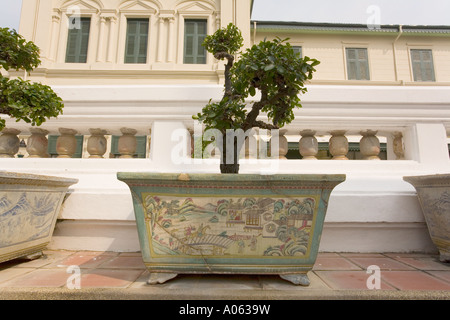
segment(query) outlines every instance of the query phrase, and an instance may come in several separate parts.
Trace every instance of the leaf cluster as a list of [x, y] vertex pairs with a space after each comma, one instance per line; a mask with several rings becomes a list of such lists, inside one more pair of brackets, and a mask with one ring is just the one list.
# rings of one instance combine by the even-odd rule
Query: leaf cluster
[[[213, 34], [206, 37], [203, 43], [203, 45], [207, 51], [211, 53], [215, 56], [219, 53], [225, 53], [233, 55], [239, 51], [243, 44], [243, 38], [241, 32], [237, 27], [230, 23], [226, 28], [222, 28], [218, 30]], [[216, 57], [222, 59], [225, 57]]]
[[0, 113], [9, 115], [18, 121], [22, 120], [34, 126], [40, 126], [47, 118], [56, 117], [61, 114], [64, 106], [61, 98], [48, 86], [38, 83], [33, 83], [29, 81], [25, 81], [19, 78], [10, 80], [1, 76], [0, 81]]
[[231, 71], [233, 88], [237, 95], [244, 99], [250, 96], [255, 96], [259, 90], [261, 98], [256, 107], [266, 114], [273, 124], [279, 128], [291, 122], [294, 118], [293, 109], [297, 107], [301, 107], [299, 95], [307, 92], [305, 82], [312, 79], [315, 68], [320, 62], [315, 59], [311, 59], [308, 57], [301, 58], [298, 52], [297, 54], [290, 44], [284, 40], [277, 38], [272, 41], [265, 40], [247, 50], [234, 65]]
[[27, 42], [23, 37], [14, 30], [7, 28], [0, 28], [0, 66], [6, 70], [13, 69], [18, 70], [22, 69], [28, 72], [32, 71], [35, 68], [40, 65], [39, 48], [31, 41]]
[[[234, 62], [234, 55], [242, 45], [242, 37], [238, 28], [231, 24], [225, 28], [220, 29], [213, 35], [207, 37], [204, 44], [205, 48], [218, 59], [228, 58], [228, 63], [225, 67], [225, 94], [220, 102], [210, 102], [193, 118], [205, 124], [207, 129], [216, 128], [223, 132], [227, 129], [241, 129], [245, 131], [254, 127], [269, 129], [280, 128], [294, 120], [294, 108], [301, 107], [300, 95], [307, 92], [305, 85], [307, 81], [312, 79], [315, 68], [320, 62], [318, 60], [307, 57], [302, 58], [285, 39], [277, 38], [271, 41], [265, 40], [240, 53], [239, 61]], [[250, 109], [246, 108], [246, 99], [257, 94], [260, 93], [260, 100], [254, 103]], [[271, 123], [261, 122], [258, 118], [260, 112], [264, 112]]]
[[202, 109], [202, 112], [192, 118], [205, 124], [206, 130], [211, 129], [217, 129], [224, 132], [228, 129], [233, 129], [235, 130], [241, 128], [245, 120], [246, 116], [245, 104], [241, 103], [237, 100], [230, 99], [229, 97], [226, 97], [218, 102], [214, 102], [213, 103], [211, 99], [208, 104]]
[[[0, 113], [8, 115], [14, 118], [18, 121], [22, 120], [34, 126], [39, 126], [48, 118], [60, 115], [64, 106], [61, 98], [48, 86], [38, 83], [33, 83], [20, 78], [16, 79], [9, 79], [0, 75]], [[31, 71], [41, 63], [39, 56], [39, 48], [32, 42], [28, 42], [14, 30], [6, 28], [0, 28], [0, 66], [7, 70], [13, 69]], [[5, 126], [5, 120], [0, 118], [0, 132]]]

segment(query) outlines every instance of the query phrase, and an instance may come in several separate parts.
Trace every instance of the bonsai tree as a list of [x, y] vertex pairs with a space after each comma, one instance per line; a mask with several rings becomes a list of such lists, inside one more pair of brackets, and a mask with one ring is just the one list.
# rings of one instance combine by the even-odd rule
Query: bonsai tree
[[[227, 60], [224, 73], [225, 77], [224, 94], [221, 100], [217, 102], [210, 101], [193, 119], [200, 121], [204, 124], [206, 130], [214, 129], [220, 132], [221, 138], [217, 146], [221, 152], [221, 164], [220, 168], [222, 173], [239, 173], [239, 153], [245, 141], [245, 135], [251, 128], [278, 129], [291, 122], [294, 118], [294, 108], [301, 107], [299, 95], [304, 93], [308, 90], [304, 85], [306, 81], [311, 79], [315, 68], [320, 62], [306, 57], [301, 58], [287, 41], [277, 38], [271, 41], [264, 40], [241, 53], [238, 61], [235, 61], [235, 55], [242, 46], [243, 40], [240, 30], [236, 26], [230, 24], [225, 28], [220, 29], [212, 35], [206, 37], [203, 44], [208, 52], [212, 53], [217, 60]], [[255, 96], [258, 91], [261, 97], [248, 108], [245, 100], [250, 96]], [[259, 117], [261, 113], [265, 113], [268, 121], [262, 121]]]
[[[48, 86], [19, 79], [10, 79], [4, 76], [0, 72], [0, 114], [8, 115], [18, 121], [22, 120], [34, 126], [40, 126], [47, 118], [56, 117], [62, 113], [63, 106], [62, 99]], [[39, 49], [32, 41], [28, 42], [14, 30], [7, 28], [0, 28], [0, 67], [7, 71], [11, 69], [17, 70], [24, 70], [29, 73], [41, 63], [39, 56]], [[4, 129], [5, 125], [5, 120], [0, 118], [0, 131]]]

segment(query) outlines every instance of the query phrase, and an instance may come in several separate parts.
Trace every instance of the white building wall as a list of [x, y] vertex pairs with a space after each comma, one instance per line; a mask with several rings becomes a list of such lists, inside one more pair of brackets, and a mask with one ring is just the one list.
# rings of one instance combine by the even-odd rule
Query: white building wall
[[[219, 172], [218, 159], [208, 159], [195, 162], [188, 156], [173, 158], [173, 152], [185, 143], [171, 137], [175, 131], [195, 128], [192, 118], [211, 99], [221, 99], [223, 88], [221, 82], [223, 66], [210, 57], [206, 65], [199, 66], [183, 65], [181, 61], [182, 43], [181, 22], [184, 17], [207, 17], [211, 31], [234, 21], [243, 31], [247, 47], [252, 44], [249, 0], [212, 1], [138, 0], [129, 1], [109, 0], [49, 1], [25, 0], [20, 31], [28, 40], [34, 40], [42, 49], [43, 64], [28, 79], [49, 84], [65, 101], [64, 115], [48, 121], [42, 126], [52, 134], [58, 134], [58, 128], [71, 128], [88, 137], [90, 128], [104, 128], [108, 135], [118, 135], [122, 127], [135, 128], [138, 134], [151, 137], [151, 150], [146, 159], [72, 159], [0, 158], [0, 166], [5, 170], [79, 178], [79, 183], [73, 186], [63, 207], [50, 249], [138, 251], [139, 247], [130, 192], [126, 185], [116, 179], [117, 172], [127, 171], [178, 172]], [[315, 79], [308, 85], [308, 92], [302, 99], [303, 108], [297, 110], [295, 122], [286, 127], [288, 135], [297, 137], [302, 129], [313, 129], [321, 139], [326, 139], [332, 130], [342, 129], [358, 140], [362, 130], [373, 129], [388, 142], [388, 161], [353, 160], [318, 160], [242, 161], [240, 173], [275, 171], [281, 173], [338, 173], [347, 175], [347, 180], [336, 188], [331, 196], [320, 251], [387, 252], [434, 251], [413, 187], [402, 180], [402, 176], [450, 172], [448, 137], [450, 133], [450, 55], [448, 37], [400, 37], [395, 45], [397, 60], [394, 64], [393, 36], [358, 36], [333, 34], [269, 34], [258, 32], [255, 39], [261, 40], [266, 36], [288, 36], [292, 45], [302, 45], [304, 54], [321, 60]], [[91, 15], [93, 20], [88, 64], [64, 64], [67, 28], [64, 24], [70, 6], [79, 6], [83, 15]], [[132, 66], [123, 64], [124, 40], [124, 20], [127, 15], [140, 16], [144, 10], [151, 20], [149, 54], [149, 61], [146, 65]], [[409, 48], [419, 45], [433, 46], [437, 83], [412, 83]], [[356, 82], [346, 80], [344, 51], [347, 44], [366, 45], [369, 50], [371, 81]], [[402, 132], [405, 155], [405, 160], [396, 160], [392, 148], [392, 134]], [[7, 127], [18, 128], [25, 137], [31, 132], [28, 124], [7, 119]], [[175, 41], [169, 36], [170, 30], [175, 33]], [[12, 76], [23, 75], [11, 72]]]
[[[319, 85], [308, 87], [310, 93], [303, 98], [303, 107], [296, 112], [296, 120], [287, 127], [288, 134], [297, 135], [301, 129], [313, 129], [323, 134], [333, 129], [345, 129], [355, 134], [367, 128], [376, 129], [386, 136], [399, 130], [404, 134], [406, 160], [371, 161], [367, 160], [321, 160], [317, 161], [295, 160], [268, 161], [264, 160], [243, 160], [240, 172], [281, 173], [345, 173], [348, 179], [335, 189], [330, 200], [321, 247], [322, 251], [386, 252], [433, 251], [434, 247], [429, 237], [413, 187], [402, 180], [402, 176], [446, 172], [450, 170], [446, 131], [449, 127], [450, 112], [447, 104], [440, 102], [449, 100], [449, 93], [445, 88], [413, 87], [398, 88], [375, 86], [360, 86], [345, 88]], [[131, 196], [127, 186], [116, 179], [117, 172], [126, 171], [179, 172], [219, 172], [218, 159], [194, 160], [187, 155], [189, 149], [182, 148], [185, 143], [177, 133], [181, 130], [187, 135], [187, 128], [194, 128], [191, 115], [200, 110], [205, 97], [220, 97], [221, 86], [193, 86], [160, 86], [112, 87], [106, 86], [78, 88], [75, 95], [72, 87], [59, 86], [54, 88], [67, 102], [67, 112], [58, 119], [46, 122], [44, 128], [55, 132], [60, 127], [76, 127], [82, 134], [95, 125], [117, 133], [122, 126], [134, 127], [142, 134], [151, 134], [152, 148], [147, 159], [0, 159], [2, 167], [6, 170], [65, 176], [79, 179], [65, 203], [51, 248], [94, 250], [139, 251], [135, 228]], [[26, 133], [27, 124], [13, 124]], [[186, 156], [178, 156], [185, 149]], [[124, 115], [124, 109], [132, 111]]]

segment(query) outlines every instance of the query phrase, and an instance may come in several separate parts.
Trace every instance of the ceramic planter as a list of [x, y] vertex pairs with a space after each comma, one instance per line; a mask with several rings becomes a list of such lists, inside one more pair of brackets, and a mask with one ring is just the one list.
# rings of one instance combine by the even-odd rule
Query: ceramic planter
[[41, 252], [47, 246], [51, 239], [56, 222], [63, 200], [70, 185], [74, 184], [79, 180], [65, 178], [6, 172], [0, 172], [0, 262], [31, 255]]
[[409, 176], [402, 178], [407, 182], [413, 185], [417, 192], [418, 197], [424, 216], [432, 240], [438, 249], [440, 254], [440, 260], [444, 262], [450, 262], [450, 174], [440, 174], [436, 175], [414, 176]]
[[151, 274], [148, 284], [162, 283], [182, 273], [278, 274], [283, 278], [296, 284], [309, 285], [307, 273], [315, 263], [329, 198], [334, 187], [345, 180], [345, 175], [277, 175], [267, 176], [248, 174], [172, 174], [147, 173], [118, 173], [118, 179], [126, 183], [131, 190], [143, 260]]

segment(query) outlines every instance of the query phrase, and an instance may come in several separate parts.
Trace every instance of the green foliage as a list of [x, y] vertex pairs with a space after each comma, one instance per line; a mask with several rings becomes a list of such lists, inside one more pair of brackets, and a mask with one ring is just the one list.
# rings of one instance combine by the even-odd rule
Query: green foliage
[[[222, 150], [221, 173], [239, 173], [238, 155], [243, 145], [242, 140], [238, 141], [233, 138], [233, 145], [229, 145], [229, 141], [227, 133], [228, 129], [246, 131], [256, 127], [264, 129], [278, 129], [291, 122], [294, 118], [294, 108], [301, 107], [299, 96], [307, 91], [304, 82], [311, 80], [319, 61], [307, 57], [301, 58], [299, 54], [295, 52], [290, 44], [284, 40], [277, 38], [272, 41], [265, 40], [241, 53], [239, 60], [235, 63], [235, 55], [244, 42], [241, 33], [232, 23], [205, 39], [204, 45], [208, 52], [212, 53], [216, 59], [228, 59], [224, 73], [225, 78], [224, 93], [222, 100], [218, 102], [210, 102], [193, 119], [200, 121], [206, 126], [205, 130], [218, 129], [222, 135], [222, 144], [216, 146]], [[247, 109], [247, 98], [255, 96], [259, 91], [261, 100], [253, 103], [252, 107]], [[267, 123], [258, 119], [260, 112], [264, 112], [271, 123]], [[203, 148], [208, 145], [209, 141], [203, 141]]]
[[206, 130], [211, 129], [217, 129], [224, 133], [228, 129], [233, 129], [235, 130], [241, 128], [245, 120], [246, 114], [245, 105], [236, 100], [231, 99], [227, 97], [218, 102], [213, 102], [210, 100], [208, 104], [201, 110], [203, 111], [192, 118], [199, 121], [205, 124]]
[[[234, 55], [243, 44], [241, 32], [231, 23], [225, 28], [219, 29], [216, 33], [206, 38], [203, 46], [218, 59], [228, 58], [228, 63], [225, 70], [225, 94], [220, 102], [210, 102], [193, 118], [205, 124], [207, 130], [213, 128], [221, 130], [224, 134], [226, 129], [241, 129], [245, 131], [254, 127], [269, 129], [280, 128], [294, 120], [294, 109], [301, 106], [299, 95], [307, 92], [305, 82], [312, 79], [315, 68], [320, 62], [308, 57], [301, 58], [287, 41], [277, 38], [271, 41], [264, 40], [243, 52], [238, 61], [234, 64]], [[261, 95], [260, 101], [254, 103], [251, 109], [246, 108], [246, 99], [250, 96], [255, 96], [259, 91]], [[266, 113], [271, 124], [256, 120], [261, 111]]]
[[[219, 53], [225, 53], [233, 55], [242, 47], [243, 43], [243, 38], [241, 32], [237, 27], [231, 23], [225, 28], [219, 29], [212, 35], [207, 36], [204, 41], [203, 45], [207, 51], [215, 55]], [[221, 57], [222, 60], [225, 57]]]
[[50, 87], [39, 83], [34, 83], [20, 79], [9, 80], [3, 77], [0, 80], [0, 104], [2, 113], [6, 113], [18, 121], [22, 120], [34, 126], [38, 126], [45, 122], [46, 118], [55, 117], [62, 113], [63, 106], [62, 99], [56, 95]]
[[302, 58], [293, 49], [291, 45], [285, 41], [278, 38], [272, 41], [263, 41], [247, 50], [234, 65], [231, 71], [232, 81], [234, 93], [244, 99], [250, 96], [255, 96], [258, 89], [261, 93], [261, 100], [259, 104], [260, 110], [265, 113], [275, 126], [280, 127], [291, 122], [294, 118], [293, 110], [297, 107], [301, 107], [299, 95], [308, 91], [304, 85], [307, 80], [311, 80], [316, 67], [320, 61], [306, 57]]
[[[32, 83], [29, 81], [25, 81], [20, 78], [11, 80], [0, 75], [0, 113], [9, 115], [18, 121], [22, 120], [34, 126], [39, 126], [48, 118], [60, 115], [64, 106], [60, 97], [48, 86], [38, 83]], [[11, 69], [31, 71], [41, 63], [39, 56], [39, 48], [32, 42], [28, 42], [14, 30], [6, 28], [0, 28], [0, 66], [7, 71]], [[4, 119], [0, 119], [0, 130], [4, 129], [5, 123]]]
[[41, 64], [39, 57], [39, 49], [32, 41], [28, 42], [14, 30], [10, 30], [9, 28], [0, 28], [0, 65], [6, 70], [13, 69], [18, 70], [23, 69], [29, 72]]

